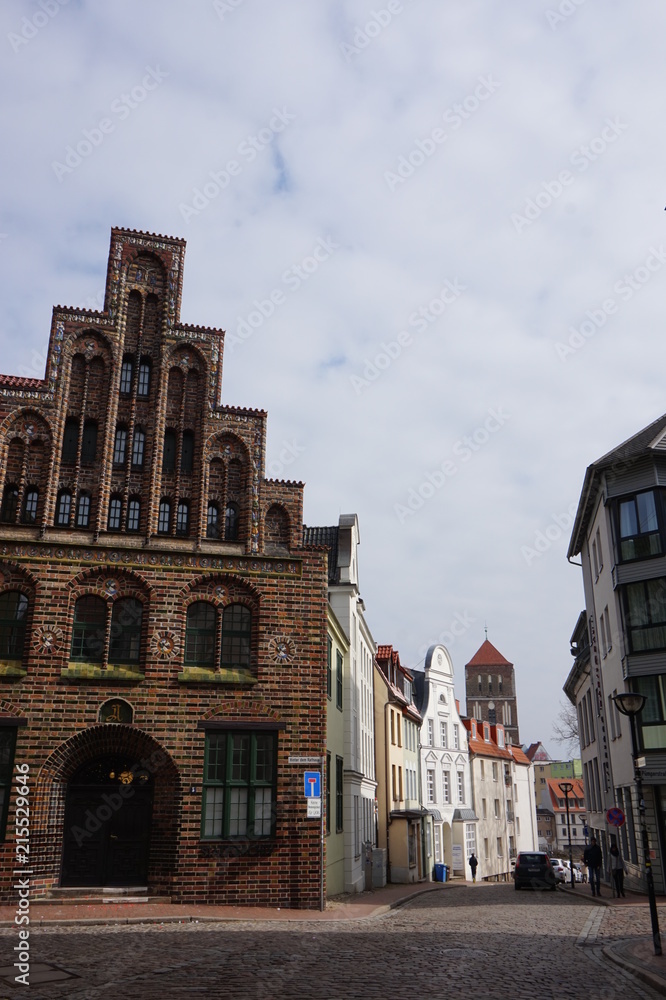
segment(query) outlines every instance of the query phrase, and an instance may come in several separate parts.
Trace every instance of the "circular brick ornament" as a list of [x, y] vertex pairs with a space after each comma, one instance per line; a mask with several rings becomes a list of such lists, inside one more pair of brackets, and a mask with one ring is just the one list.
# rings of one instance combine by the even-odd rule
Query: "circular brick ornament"
[[153, 634], [151, 638], [151, 647], [156, 657], [161, 660], [169, 660], [174, 658], [178, 652], [178, 637], [174, 631], [162, 629], [157, 629]]
[[62, 648], [63, 632], [58, 626], [52, 625], [47, 626], [39, 626], [35, 631], [35, 641], [38, 652], [42, 654], [54, 654], [59, 652]]
[[269, 652], [275, 663], [292, 663], [296, 654], [296, 648], [295, 644], [291, 638], [283, 635], [279, 635], [270, 639], [269, 644]]

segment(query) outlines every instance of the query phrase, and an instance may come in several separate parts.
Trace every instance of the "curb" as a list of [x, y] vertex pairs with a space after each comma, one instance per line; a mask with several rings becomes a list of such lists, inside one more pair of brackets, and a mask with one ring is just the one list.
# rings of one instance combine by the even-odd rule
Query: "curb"
[[607, 959], [625, 970], [637, 979], [639, 979], [666, 997], [666, 980], [662, 977], [646, 970], [632, 961], [616, 953], [614, 949], [617, 945], [607, 945], [601, 947], [602, 955]]

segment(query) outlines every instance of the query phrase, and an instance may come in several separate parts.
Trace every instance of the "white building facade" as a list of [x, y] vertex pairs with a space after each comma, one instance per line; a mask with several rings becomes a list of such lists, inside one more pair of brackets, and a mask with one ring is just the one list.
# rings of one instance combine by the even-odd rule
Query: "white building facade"
[[471, 878], [468, 860], [472, 852], [477, 853], [476, 827], [477, 819], [473, 806], [472, 789], [467, 734], [459, 713], [455, 697], [453, 663], [446, 648], [438, 644], [430, 647], [426, 655], [424, 672], [413, 671], [414, 679], [415, 703], [423, 719], [420, 736], [421, 794], [423, 804], [432, 817], [432, 832], [431, 857], [432, 865], [442, 863], [447, 865], [448, 877]]

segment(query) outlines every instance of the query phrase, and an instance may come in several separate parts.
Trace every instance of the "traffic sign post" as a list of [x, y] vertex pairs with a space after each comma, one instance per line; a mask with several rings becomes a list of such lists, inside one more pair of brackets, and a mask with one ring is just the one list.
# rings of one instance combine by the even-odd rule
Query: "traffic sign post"
[[625, 815], [621, 808], [613, 807], [607, 810], [606, 816], [607, 822], [614, 827], [619, 828], [625, 824]]
[[290, 755], [287, 762], [292, 765], [317, 765], [321, 766], [321, 771], [303, 771], [303, 793], [306, 800], [308, 819], [320, 819], [320, 911], [325, 910], [324, 889], [325, 831], [324, 826], [324, 811], [322, 807], [322, 798], [325, 793], [326, 767], [326, 756], [302, 755]]

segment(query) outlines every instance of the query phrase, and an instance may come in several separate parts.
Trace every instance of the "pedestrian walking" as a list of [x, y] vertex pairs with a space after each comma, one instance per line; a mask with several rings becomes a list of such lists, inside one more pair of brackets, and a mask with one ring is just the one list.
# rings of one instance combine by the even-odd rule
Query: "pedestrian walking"
[[588, 869], [590, 883], [593, 896], [600, 896], [600, 878], [603, 861], [603, 857], [601, 849], [596, 842], [596, 838], [592, 837], [589, 845], [584, 849], [583, 860]]
[[469, 864], [472, 874], [472, 880], [475, 884], [476, 880], [476, 875], [478, 864], [478, 860], [473, 852], [469, 859]]
[[624, 885], [624, 875], [625, 871], [624, 860], [617, 845], [613, 845], [610, 850], [610, 865], [611, 873], [615, 886], [617, 896], [625, 898]]

